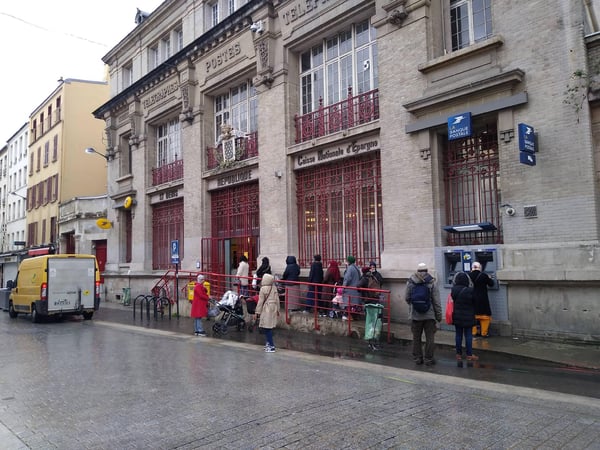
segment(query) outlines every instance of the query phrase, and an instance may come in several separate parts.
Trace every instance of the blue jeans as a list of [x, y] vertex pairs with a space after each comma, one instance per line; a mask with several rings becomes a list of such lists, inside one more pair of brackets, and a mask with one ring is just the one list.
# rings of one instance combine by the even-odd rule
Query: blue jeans
[[464, 334], [466, 351], [467, 356], [472, 356], [472, 338], [473, 340], [472, 331], [472, 327], [462, 327], [455, 324], [455, 337], [456, 353], [462, 355], [462, 344], [463, 336]]
[[194, 318], [194, 331], [199, 333], [203, 333], [206, 331], [204, 331], [202, 323], [201, 318]]
[[263, 328], [266, 340], [266, 345], [273, 347], [276, 347], [274, 346], [273, 337], [273, 329]]

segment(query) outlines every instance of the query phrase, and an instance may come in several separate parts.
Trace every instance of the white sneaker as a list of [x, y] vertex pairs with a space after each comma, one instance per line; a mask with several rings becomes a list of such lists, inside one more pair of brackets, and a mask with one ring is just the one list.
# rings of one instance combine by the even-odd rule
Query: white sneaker
[[264, 351], [267, 353], [271, 353], [275, 352], [275, 347], [274, 347], [268, 346], [270, 347], [266, 347]]
[[343, 315], [342, 318], [343, 321], [347, 321], [348, 319], [347, 315]]

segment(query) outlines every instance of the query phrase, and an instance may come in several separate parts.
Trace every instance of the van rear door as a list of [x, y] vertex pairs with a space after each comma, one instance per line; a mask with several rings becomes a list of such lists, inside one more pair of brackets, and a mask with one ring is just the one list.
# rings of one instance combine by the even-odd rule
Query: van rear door
[[96, 263], [94, 258], [69, 257], [67, 258], [48, 258], [48, 284], [47, 288], [48, 298], [48, 313], [75, 311], [81, 309], [93, 310], [94, 306], [95, 286], [95, 275]]

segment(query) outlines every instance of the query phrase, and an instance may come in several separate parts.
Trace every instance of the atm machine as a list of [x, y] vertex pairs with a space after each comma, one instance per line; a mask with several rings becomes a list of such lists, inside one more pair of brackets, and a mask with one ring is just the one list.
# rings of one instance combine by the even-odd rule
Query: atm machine
[[[482, 271], [486, 273], [495, 280], [498, 267], [497, 260], [497, 249], [476, 249], [466, 248], [464, 249], [448, 249], [443, 252], [444, 282], [444, 287], [451, 287], [453, 279], [456, 273], [461, 271], [467, 273], [471, 271], [473, 262], [480, 262], [482, 267]], [[495, 286], [489, 289], [498, 289], [497, 280]]]
[[474, 260], [480, 263], [482, 267], [482, 272], [486, 273], [491, 278], [494, 280], [494, 287], [487, 288], [497, 290], [499, 289], [496, 273], [498, 269], [497, 258], [497, 254], [496, 249], [477, 249], [472, 252]]

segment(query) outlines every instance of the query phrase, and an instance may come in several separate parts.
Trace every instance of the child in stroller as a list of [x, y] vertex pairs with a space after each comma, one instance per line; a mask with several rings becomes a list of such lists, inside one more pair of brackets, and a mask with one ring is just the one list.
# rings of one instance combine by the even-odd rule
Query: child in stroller
[[244, 329], [246, 325], [243, 312], [243, 309], [240, 297], [232, 291], [226, 291], [220, 302], [216, 302], [221, 313], [219, 318], [212, 328], [215, 335], [222, 335], [227, 333], [228, 327], [235, 326], [239, 332]]
[[338, 318], [342, 316], [343, 306], [343, 292], [344, 290], [341, 286], [336, 289], [336, 294], [332, 300], [332, 305], [333, 309], [329, 311], [329, 318]]

